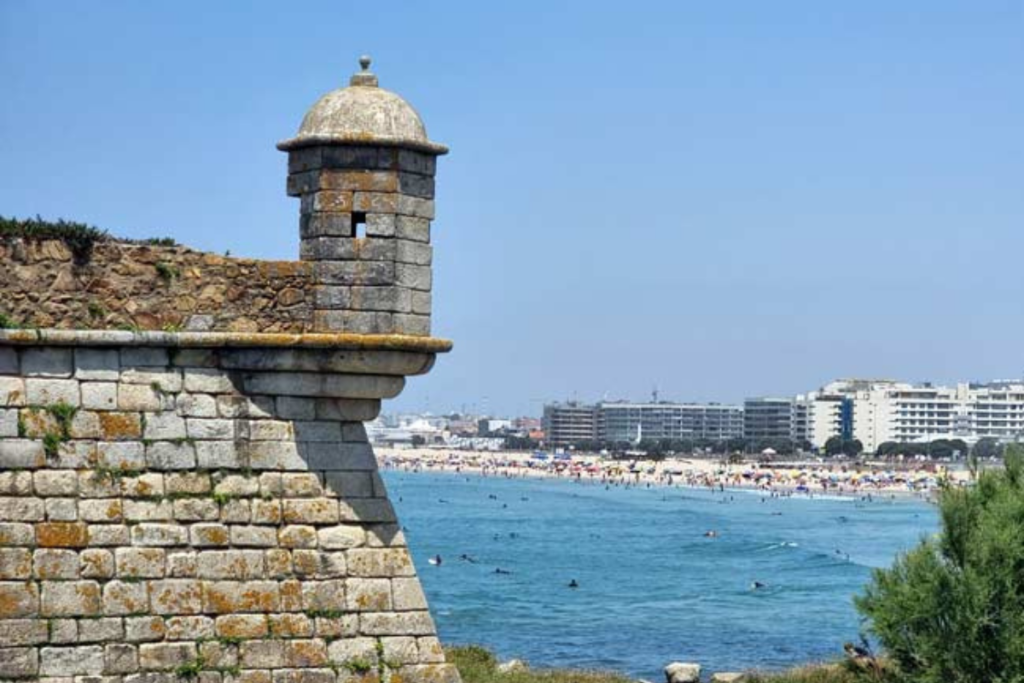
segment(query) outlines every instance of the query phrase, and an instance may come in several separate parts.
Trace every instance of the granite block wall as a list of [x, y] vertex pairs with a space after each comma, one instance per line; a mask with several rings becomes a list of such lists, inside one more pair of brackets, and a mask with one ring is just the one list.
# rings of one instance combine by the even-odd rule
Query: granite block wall
[[72, 683], [343, 683], [450, 683], [459, 678], [444, 658], [406, 544], [383, 485], [363, 423], [379, 414], [380, 401], [401, 391], [405, 375], [428, 371], [434, 355], [409, 352], [344, 352], [308, 349], [170, 348], [140, 345], [106, 346], [0, 345], [0, 679]]

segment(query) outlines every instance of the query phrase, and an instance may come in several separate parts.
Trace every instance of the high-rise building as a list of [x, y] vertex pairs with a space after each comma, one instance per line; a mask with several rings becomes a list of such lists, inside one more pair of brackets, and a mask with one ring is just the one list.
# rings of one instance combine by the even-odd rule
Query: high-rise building
[[775, 397], [748, 398], [744, 403], [744, 437], [749, 440], [771, 440], [794, 439], [794, 399]]
[[575, 401], [545, 405], [542, 421], [546, 444], [558, 447], [567, 446], [586, 441], [595, 441], [597, 437], [596, 425], [597, 421], [597, 407], [592, 404], [586, 404]]
[[718, 404], [656, 402], [648, 403], [618, 402], [603, 402], [597, 405], [597, 430], [599, 440], [607, 442], [638, 442], [642, 440], [707, 440], [718, 441], [743, 436], [743, 410], [741, 406]]

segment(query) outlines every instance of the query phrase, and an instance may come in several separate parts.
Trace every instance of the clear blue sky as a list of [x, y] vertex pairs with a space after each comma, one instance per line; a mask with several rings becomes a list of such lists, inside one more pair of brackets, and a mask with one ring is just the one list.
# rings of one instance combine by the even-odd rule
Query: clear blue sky
[[0, 215], [77, 218], [128, 236], [170, 236], [199, 249], [276, 259], [297, 257], [297, 202], [284, 194], [286, 159], [273, 145], [294, 133], [305, 110], [321, 93], [346, 83], [360, 53], [371, 53], [381, 84], [402, 94], [421, 112], [432, 138], [453, 148], [440, 162], [435, 240], [435, 333], [457, 343], [426, 378], [414, 378], [393, 409], [489, 407], [496, 412], [538, 413], [541, 398], [645, 397], [656, 383], [664, 398], [733, 401], [751, 395], [799, 392], [840, 376], [879, 376], [936, 381], [1021, 376], [1024, 360], [1024, 6], [1020, 0], [641, 2], [60, 2], [1, 0], [0, 5]]

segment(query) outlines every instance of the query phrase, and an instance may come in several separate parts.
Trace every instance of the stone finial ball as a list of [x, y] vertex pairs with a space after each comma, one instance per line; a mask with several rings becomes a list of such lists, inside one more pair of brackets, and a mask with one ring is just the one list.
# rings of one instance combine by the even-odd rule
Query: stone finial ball
[[361, 67], [364, 71], [369, 69], [370, 65], [371, 65], [372, 61], [370, 56], [365, 54], [359, 57], [359, 63]]

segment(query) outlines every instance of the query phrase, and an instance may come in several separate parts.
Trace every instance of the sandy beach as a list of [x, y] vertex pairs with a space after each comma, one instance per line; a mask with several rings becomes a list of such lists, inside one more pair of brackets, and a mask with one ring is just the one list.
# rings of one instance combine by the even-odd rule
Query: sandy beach
[[520, 477], [539, 477], [573, 479], [583, 482], [621, 485], [666, 486], [758, 490], [770, 495], [844, 496], [853, 497], [878, 496], [909, 496], [930, 498], [946, 480], [954, 485], [964, 485], [970, 476], [966, 470], [950, 470], [938, 463], [869, 463], [801, 461], [770, 463], [755, 462], [727, 463], [717, 459], [681, 458], [677, 457], [660, 460], [612, 460], [596, 455], [540, 455], [528, 452], [488, 452], [422, 448], [401, 449], [377, 448], [378, 461], [384, 469], [462, 473], [511, 478]]

